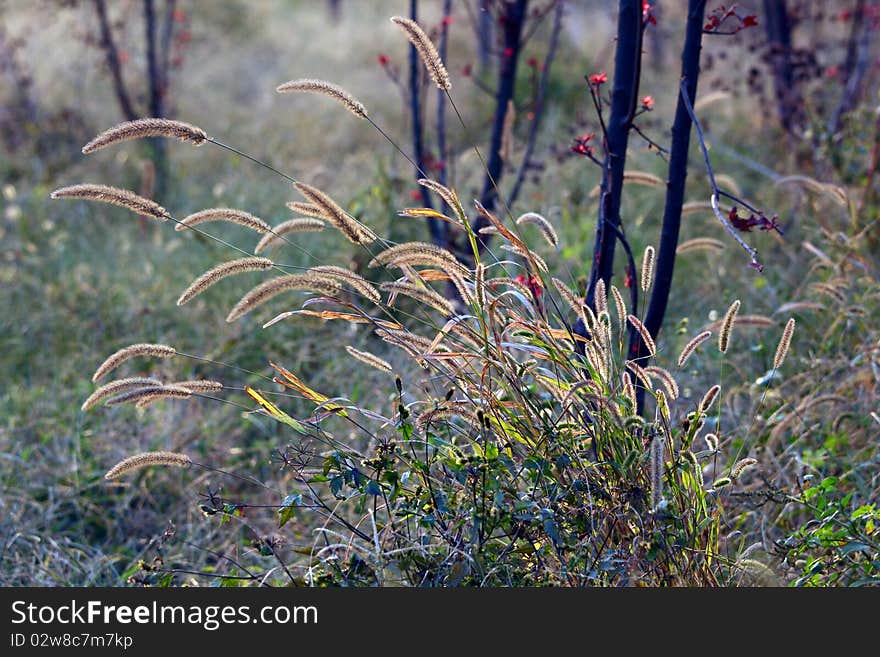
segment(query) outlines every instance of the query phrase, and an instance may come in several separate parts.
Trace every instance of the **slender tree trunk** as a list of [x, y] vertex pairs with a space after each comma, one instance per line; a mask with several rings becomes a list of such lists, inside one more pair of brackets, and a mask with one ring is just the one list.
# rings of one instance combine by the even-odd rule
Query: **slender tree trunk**
[[138, 118], [131, 100], [123, 78], [117, 46], [113, 38], [106, 7], [106, 0], [93, 0], [98, 17], [101, 36], [101, 43], [111, 75], [115, 94], [122, 113], [126, 120], [134, 120]]
[[[425, 172], [424, 139], [422, 121], [421, 88], [421, 80], [420, 75], [422, 68], [420, 57], [415, 47], [410, 44], [409, 57], [409, 98], [414, 157], [417, 168], [415, 174], [417, 178], [422, 178], [420, 171]], [[428, 222], [430, 234], [434, 244], [445, 245], [445, 238], [438, 219], [434, 217], [429, 217]], [[430, 194], [425, 187], [419, 186], [420, 196], [424, 207], [432, 207]], [[418, 21], [418, 0], [410, 0], [410, 18], [414, 21]]]
[[620, 210], [628, 140], [634, 114], [637, 106], [640, 76], [643, 28], [642, 3], [638, 0], [620, 0], [619, 8], [617, 40], [610, 115], [607, 125], [606, 150], [591, 276], [585, 303], [595, 308], [595, 291], [597, 282], [602, 279], [608, 291], [613, 271], [615, 245], [621, 230]]
[[491, 0], [479, 0], [478, 6], [477, 27], [478, 38], [477, 41], [479, 72], [481, 76], [487, 74], [492, 61], [490, 55], [494, 33], [494, 27], [490, 8]]
[[535, 98], [534, 114], [530, 128], [522, 160], [507, 198], [508, 205], [513, 207], [518, 197], [527, 174], [531, 165], [531, 159], [537, 143], [537, 138], [544, 113], [547, 90], [550, 74], [557, 50], [565, 8], [565, 0], [556, 0], [556, 6], [554, 10], [554, 20], [547, 51], [544, 61]]
[[[673, 125], [668, 180], [659, 246], [657, 250], [654, 279], [651, 296], [643, 323], [655, 341], [661, 328], [668, 304], [672, 283], [676, 252], [678, 244], [687, 177], [688, 156], [692, 123], [684, 101], [679, 94]], [[688, 96], [692, 104], [696, 97], [706, 0], [689, 0], [685, 40], [682, 55], [681, 75], [685, 82]], [[637, 360], [643, 367], [650, 356], [638, 333], [632, 332], [629, 346], [629, 359]], [[641, 386], [638, 390], [639, 409], [641, 410], [645, 391]]]
[[[148, 95], [149, 115], [153, 118], [164, 118], [164, 101], [165, 91], [159, 64], [159, 58], [157, 50], [157, 40], [156, 17], [154, 0], [144, 0], [144, 18], [148, 87]], [[156, 173], [154, 194], [160, 198], [164, 196], [167, 178], [167, 156], [165, 140], [154, 138], [149, 141]]]
[[[496, 187], [500, 184], [504, 169], [504, 162], [501, 151], [508, 108], [514, 97], [517, 67], [520, 52], [522, 29], [527, 16], [528, 0], [505, 0], [504, 4], [502, 25], [504, 38], [498, 73], [498, 81], [495, 100], [495, 110], [487, 162], [487, 173], [484, 183], [480, 201], [487, 210], [493, 211], [497, 203], [498, 196]], [[474, 233], [487, 224], [481, 214], [473, 223]]]
[[796, 114], [799, 104], [799, 92], [796, 85], [791, 60], [791, 50], [792, 46], [790, 18], [786, 6], [785, 0], [764, 0], [764, 17], [768, 41], [770, 46], [778, 116], [781, 126], [789, 133], [797, 126]]
[[[444, 90], [437, 89], [437, 100], [436, 121], [438, 156], [443, 164], [438, 173], [438, 181], [446, 186], [448, 179], [448, 156], [446, 136], [446, 94]], [[442, 61], [446, 62], [448, 47], [449, 24], [447, 18], [451, 16], [452, 6], [452, 0], [443, 0], [443, 22], [440, 35], [439, 52]]]

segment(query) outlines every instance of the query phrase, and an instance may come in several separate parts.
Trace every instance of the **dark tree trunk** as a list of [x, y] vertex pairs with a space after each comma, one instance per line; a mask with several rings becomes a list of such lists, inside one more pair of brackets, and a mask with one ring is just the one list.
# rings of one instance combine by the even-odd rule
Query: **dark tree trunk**
[[[409, 57], [409, 92], [410, 110], [414, 157], [416, 166], [415, 176], [420, 179], [425, 169], [424, 139], [422, 122], [421, 87], [421, 76], [422, 64], [418, 53], [415, 47], [410, 44]], [[445, 245], [445, 237], [438, 219], [434, 217], [429, 217], [428, 222], [430, 234], [434, 244]], [[420, 195], [424, 207], [432, 207], [431, 198], [428, 190], [424, 186], [419, 186]], [[418, 21], [418, 0], [410, 0], [410, 18], [414, 21]]]
[[786, 6], [785, 0], [764, 0], [764, 18], [770, 50], [778, 116], [781, 126], [790, 133], [797, 126], [796, 111], [800, 107], [798, 90], [796, 83], [791, 58], [792, 43], [790, 18]]
[[[506, 0], [503, 5], [502, 24], [504, 38], [498, 72], [498, 80], [495, 101], [495, 108], [487, 164], [487, 172], [482, 191], [480, 201], [485, 208], [491, 212], [496, 206], [498, 199], [497, 187], [500, 183], [504, 168], [504, 162], [501, 151], [508, 108], [514, 97], [517, 67], [521, 46], [522, 29], [527, 16], [528, 0]], [[487, 224], [481, 214], [473, 223], [474, 233]]]
[[[165, 114], [164, 109], [165, 88], [159, 62], [159, 56], [157, 50], [157, 40], [156, 17], [154, 0], [144, 0], [144, 16], [148, 91], [149, 116], [153, 118], [163, 118]], [[155, 195], [160, 198], [164, 196], [167, 178], [167, 157], [165, 140], [154, 138], [149, 140], [155, 169]]]
[[[643, 323], [655, 341], [661, 328], [668, 304], [672, 283], [676, 252], [678, 244], [687, 175], [689, 144], [692, 122], [684, 100], [679, 96], [673, 125], [667, 190], [659, 244], [656, 257], [654, 281], [649, 303]], [[706, 0], [690, 0], [689, 5], [684, 47], [682, 53], [681, 75], [686, 87], [688, 97], [692, 103], [696, 97]], [[628, 357], [644, 366], [649, 356], [644, 344], [636, 332], [632, 332]], [[639, 410], [643, 405], [644, 389], [638, 388]]]
[[101, 46], [104, 52], [111, 75], [115, 94], [122, 113], [126, 120], [134, 120], [138, 118], [131, 100], [123, 78], [119, 56], [119, 52], [113, 37], [107, 13], [105, 0], [93, 0], [98, 17], [101, 36]]
[[607, 124], [606, 149], [591, 276], [585, 303], [594, 308], [596, 283], [602, 279], [608, 291], [613, 271], [615, 245], [621, 230], [620, 210], [628, 140], [634, 114], [637, 106], [640, 77], [643, 28], [642, 3], [638, 0], [620, 0], [619, 9], [617, 39], [610, 116]]
[[478, 4], [477, 29], [478, 36], [477, 43], [479, 70], [480, 76], [488, 74], [492, 59], [490, 55], [494, 33], [494, 27], [491, 10], [490, 11], [491, 0], [480, 0]]

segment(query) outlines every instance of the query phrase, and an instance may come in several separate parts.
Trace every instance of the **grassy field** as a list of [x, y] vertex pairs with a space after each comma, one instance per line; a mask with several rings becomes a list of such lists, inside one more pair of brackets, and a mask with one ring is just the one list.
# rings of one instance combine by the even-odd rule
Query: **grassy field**
[[[393, 376], [352, 363], [344, 345], [381, 352], [409, 386], [419, 387], [422, 376], [405, 354], [339, 324], [298, 317], [261, 330], [262, 321], [299, 304], [287, 298], [233, 325], [224, 320], [233, 302], [262, 279], [253, 273], [224, 281], [182, 308], [176, 297], [200, 272], [239, 255], [222, 245], [110, 206], [48, 199], [53, 188], [89, 181], [141, 190], [148, 150], [133, 141], [86, 157], [78, 150], [89, 138], [121, 120], [100, 51], [84, 40], [97, 29], [89, 7], [59, 10], [40, 30], [41, 9], [13, 1], [4, 12], [6, 32], [24, 36], [39, 113], [16, 148], [3, 147], [0, 277], [0, 585], [235, 584], [213, 573], [267, 572], [277, 582], [279, 563], [295, 564], [318, 543], [317, 520], [302, 513], [279, 529], [276, 506], [295, 486], [277, 457], [297, 436], [254, 409], [243, 389], [248, 384], [284, 392], [259, 378], [272, 375], [268, 360], [286, 366], [314, 389], [389, 416], [398, 401]], [[747, 455], [759, 463], [724, 499], [718, 521], [724, 558], [735, 564], [717, 584], [875, 584], [880, 573], [876, 534], [880, 424], [878, 360], [877, 204], [867, 194], [878, 78], [836, 140], [791, 148], [766, 108], [757, 109], [748, 94], [732, 95], [718, 67], [705, 72], [698, 111], [708, 129], [715, 169], [750, 202], [778, 213], [786, 234], [749, 233], [767, 268], [759, 276], [706, 209], [685, 216], [681, 241], [705, 236], [724, 242], [724, 249], [686, 252], [678, 258], [670, 310], [658, 346], [658, 364], [675, 371], [682, 392], [670, 416], [677, 425], [714, 382], [722, 386], [721, 402], [705, 428], [722, 437], [725, 456], [706, 470], [707, 485]], [[386, 18], [404, 10], [399, 2], [346, 3], [338, 22], [318, 2], [200, 3], [185, 17], [191, 37], [172, 83], [172, 116], [199, 125], [211, 135], [333, 194], [353, 215], [393, 242], [428, 238], [422, 222], [396, 216], [416, 188], [411, 168], [381, 136], [325, 99], [279, 96], [274, 86], [298, 76], [330, 79], [352, 92], [403, 147], [409, 149], [405, 101], [375, 59], [382, 53], [403, 67], [406, 42]], [[588, 276], [601, 171], [568, 151], [571, 140], [593, 122], [583, 74], [613, 69], [613, 18], [593, 5], [570, 8], [548, 92], [548, 107], [536, 157], [543, 166], [527, 184], [513, 212], [540, 211], [560, 232], [560, 248], [532, 245], [572, 288]], [[170, 182], [160, 203], [178, 217], [212, 206], [241, 207], [274, 225], [291, 216], [284, 203], [298, 199], [287, 181], [217, 147], [168, 143]], [[127, 363], [127, 375], [157, 376], [166, 381], [205, 377], [224, 382], [223, 403], [206, 400], [79, 410], [91, 390], [93, 369], [112, 351], [135, 342], [164, 342], [193, 357]], [[457, 11], [453, 25], [448, 63], [468, 130], [449, 120], [456, 188], [461, 199], [477, 197], [483, 174], [471, 148], [475, 135], [483, 147], [492, 101], [462, 69], [477, 59], [466, 13]], [[665, 144], [675, 101], [680, 17], [669, 11], [661, 24], [664, 48], [649, 40], [643, 91], [657, 100], [643, 127]], [[296, 237], [298, 247], [274, 251], [274, 260], [301, 268], [326, 263], [364, 269], [366, 257], [330, 230]], [[102, 477], [109, 467], [133, 453], [150, 450], [181, 451], [263, 485], [215, 473], [156, 469], [109, 484]], [[622, 214], [635, 254], [657, 242], [664, 186], [630, 184], [626, 189]], [[765, 319], [736, 327], [728, 354], [706, 348], [677, 371], [674, 361], [691, 336], [721, 318], [734, 298], [743, 301], [740, 313]], [[634, 137], [627, 168], [666, 178], [665, 161]], [[138, 15], [126, 15], [120, 43], [132, 54], [128, 72], [136, 89], [141, 64]], [[788, 361], [779, 372], [771, 364], [781, 330], [790, 315], [799, 321]], [[705, 201], [710, 187], [694, 147], [687, 200]], [[258, 238], [235, 226], [211, 225], [210, 233], [251, 252]], [[315, 407], [299, 396], [274, 398], [293, 417], [306, 417]], [[228, 514], [213, 511], [211, 496], [246, 499], [252, 507]], [[549, 26], [545, 22], [522, 57], [543, 57]], [[522, 111], [514, 127], [514, 159], [523, 149], [529, 119]], [[425, 25], [439, 21], [439, 3], [424, 2]], [[349, 427], [351, 442], [367, 451], [376, 447]], [[738, 47], [712, 43], [708, 55]]]

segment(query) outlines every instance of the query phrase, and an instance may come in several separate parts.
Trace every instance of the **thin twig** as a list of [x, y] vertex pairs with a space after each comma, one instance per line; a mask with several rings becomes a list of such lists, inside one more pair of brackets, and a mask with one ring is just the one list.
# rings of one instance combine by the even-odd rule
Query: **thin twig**
[[[751, 258], [751, 265], [760, 271], [764, 269], [758, 260], [757, 251], [742, 239], [720, 210], [718, 206], [718, 200], [721, 195], [734, 199], [732, 195], [722, 192], [716, 181], [702, 129], [688, 97], [686, 86], [686, 80], [682, 79], [680, 86], [681, 96], [695, 128], [703, 155], [705, 165], [712, 190], [710, 201], [713, 210], [716, 216], [726, 230]], [[745, 204], [739, 199], [735, 199], [739, 202]]]

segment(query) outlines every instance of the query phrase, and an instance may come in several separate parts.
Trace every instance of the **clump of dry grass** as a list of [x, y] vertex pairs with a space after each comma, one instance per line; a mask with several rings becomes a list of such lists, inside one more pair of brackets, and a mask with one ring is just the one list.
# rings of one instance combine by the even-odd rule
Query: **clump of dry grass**
[[130, 472], [146, 467], [161, 465], [186, 468], [192, 464], [192, 460], [187, 455], [180, 453], [165, 451], [153, 451], [140, 453], [127, 458], [114, 465], [105, 475], [105, 480], [114, 480]]
[[227, 277], [241, 273], [267, 270], [273, 266], [273, 262], [265, 258], [242, 258], [217, 265], [200, 276], [181, 294], [176, 303], [179, 306], [183, 305], [223, 279]]
[[160, 137], [175, 138], [185, 142], [191, 142], [197, 146], [203, 144], [208, 138], [207, 132], [196, 126], [181, 121], [159, 118], [145, 118], [121, 123], [99, 134], [82, 148], [83, 154], [89, 154], [103, 148], [130, 140], [148, 137]]
[[109, 356], [97, 369], [92, 377], [92, 381], [96, 382], [118, 367], [123, 363], [132, 358], [144, 356], [149, 356], [161, 358], [167, 358], [173, 356], [177, 353], [175, 349], [167, 345], [154, 343], [137, 343], [121, 349]]
[[50, 194], [52, 199], [76, 199], [96, 201], [121, 206], [139, 215], [165, 221], [172, 217], [167, 210], [153, 201], [127, 190], [100, 184], [83, 183], [57, 189]]
[[275, 89], [279, 93], [304, 92], [322, 95], [331, 98], [341, 104], [358, 118], [367, 119], [367, 112], [365, 106], [354, 98], [348, 91], [337, 85], [323, 80], [306, 78], [288, 81], [280, 85]]

